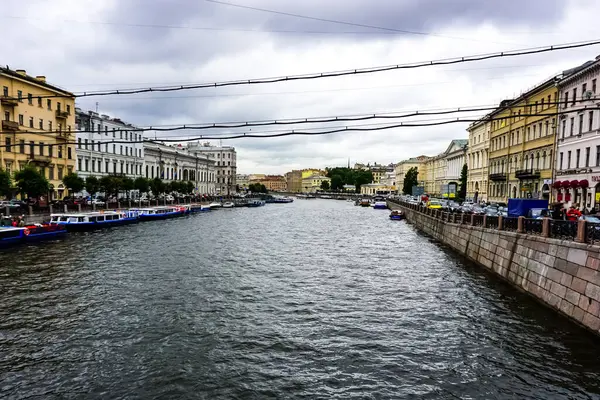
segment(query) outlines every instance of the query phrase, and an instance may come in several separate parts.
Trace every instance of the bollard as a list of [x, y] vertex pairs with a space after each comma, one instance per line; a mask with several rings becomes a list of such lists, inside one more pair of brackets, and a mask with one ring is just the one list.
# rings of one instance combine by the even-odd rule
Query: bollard
[[484, 214], [483, 219], [483, 223], [482, 227], [484, 227], [485, 229], [487, 220], [487, 215]]
[[503, 230], [504, 224], [503, 216], [501, 214], [498, 218], [498, 225], [497, 229], [500, 231]]
[[78, 206], [78, 212], [81, 213], [82, 212], [82, 208], [81, 204], [76, 205]]
[[470, 225], [473, 226], [474, 226], [475, 220], [475, 214], [471, 214]]
[[541, 236], [546, 238], [550, 237], [550, 218], [546, 217], [545, 216], [542, 220], [542, 232]]
[[465, 214], [463, 213], [461, 213], [460, 219], [460, 223], [462, 226], [465, 222]]
[[575, 239], [575, 241], [581, 243], [585, 243], [586, 241], [586, 227], [587, 221], [583, 220], [578, 220], [577, 231], [577, 235]]
[[28, 207], [28, 215], [31, 216], [33, 215], [33, 210], [31, 205], [29, 206]]
[[519, 216], [518, 218], [517, 233], [524, 233], [524, 219], [526, 219], [522, 216]]
[[64, 213], [68, 213], [68, 207], [65, 203], [63, 207], [64, 207]]

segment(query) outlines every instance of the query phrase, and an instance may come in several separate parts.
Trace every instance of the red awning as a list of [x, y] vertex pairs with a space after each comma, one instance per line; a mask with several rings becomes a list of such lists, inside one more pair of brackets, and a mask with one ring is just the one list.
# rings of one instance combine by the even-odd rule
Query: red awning
[[588, 180], [584, 179], [585, 180], [580, 180], [579, 182], [579, 186], [583, 188], [585, 188], [589, 187], [589, 183]]
[[556, 188], [560, 188], [562, 186], [562, 182], [560, 181], [556, 181], [551, 185]]
[[571, 181], [563, 181], [561, 184], [562, 187], [567, 189], [571, 187]]
[[576, 188], [580, 186], [580, 182], [577, 180], [572, 180], [570, 183], [572, 188]]

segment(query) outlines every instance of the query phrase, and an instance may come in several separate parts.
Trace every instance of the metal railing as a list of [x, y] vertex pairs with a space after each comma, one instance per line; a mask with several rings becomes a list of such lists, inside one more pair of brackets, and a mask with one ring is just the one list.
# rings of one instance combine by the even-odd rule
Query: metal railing
[[592, 244], [596, 244], [600, 243], [600, 224], [598, 223], [594, 223], [586, 222], [586, 233], [585, 231], [586, 239], [586, 243]]
[[577, 230], [578, 222], [576, 221], [550, 220], [550, 237], [555, 238], [566, 240], [574, 240], [577, 236]]
[[473, 225], [476, 226], [483, 226], [484, 222], [484, 216], [482, 215], [472, 215], [473, 221]]
[[486, 219], [485, 228], [492, 229], [498, 229], [499, 218], [496, 216], [487, 216]]
[[518, 230], [518, 218], [514, 217], [504, 217], [503, 220], [503, 230], [515, 232]]
[[543, 220], [539, 219], [535, 219], [527, 218], [523, 220], [523, 229], [525, 233], [529, 234], [540, 235], [542, 234], [543, 226]]

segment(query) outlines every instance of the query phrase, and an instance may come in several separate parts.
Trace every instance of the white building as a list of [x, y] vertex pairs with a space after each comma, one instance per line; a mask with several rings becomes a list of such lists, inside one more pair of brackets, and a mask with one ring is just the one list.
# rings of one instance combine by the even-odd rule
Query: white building
[[467, 181], [467, 198], [478, 200], [487, 200], [488, 174], [488, 163], [490, 139], [490, 135], [491, 123], [482, 120], [471, 124], [468, 129], [469, 135], [467, 155], [468, 176]]
[[165, 181], [192, 181], [195, 185], [195, 194], [216, 194], [216, 179], [215, 162], [204, 155], [194, 152], [190, 152], [187, 148], [180, 145], [172, 146], [151, 142], [144, 143], [145, 164], [144, 177], [150, 179], [159, 178]]
[[144, 160], [144, 154], [141, 133], [135, 131], [136, 127], [116, 118], [112, 118], [107, 115], [101, 115], [92, 111], [84, 112], [76, 107], [76, 148], [77, 162], [76, 167], [78, 175], [84, 178], [91, 176], [102, 176], [110, 174], [116, 174], [128, 176], [134, 178], [142, 175]]
[[598, 87], [600, 83], [600, 55], [594, 61], [590, 61], [568, 72], [572, 72], [559, 83], [560, 102], [559, 111], [560, 115], [557, 136], [556, 169], [556, 175], [553, 187], [553, 200], [566, 203], [568, 205], [576, 204], [581, 207], [596, 208], [600, 207], [600, 135], [600, 112], [596, 110], [583, 110], [584, 106], [596, 107], [599, 98]]
[[192, 153], [196, 153], [211, 160], [215, 161], [216, 175], [216, 193], [223, 195], [228, 195], [236, 192], [237, 158], [235, 148], [230, 146], [213, 146], [209, 143], [192, 142], [187, 144], [187, 149]]

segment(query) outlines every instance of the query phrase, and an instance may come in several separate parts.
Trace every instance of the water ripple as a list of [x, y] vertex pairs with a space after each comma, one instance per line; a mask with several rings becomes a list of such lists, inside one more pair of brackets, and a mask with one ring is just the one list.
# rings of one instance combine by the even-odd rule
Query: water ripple
[[40, 246], [27, 246], [0, 253], [0, 398], [15, 399], [35, 398], [188, 399], [197, 398], [258, 399], [280, 398], [317, 399], [451, 398], [472, 399], [600, 399], [600, 347], [598, 340], [520, 293], [459, 258], [402, 222], [388, 221], [387, 212], [356, 207], [348, 203], [322, 200], [297, 201], [292, 204], [218, 211], [175, 220], [140, 224], [118, 229], [69, 236], [66, 240]]

